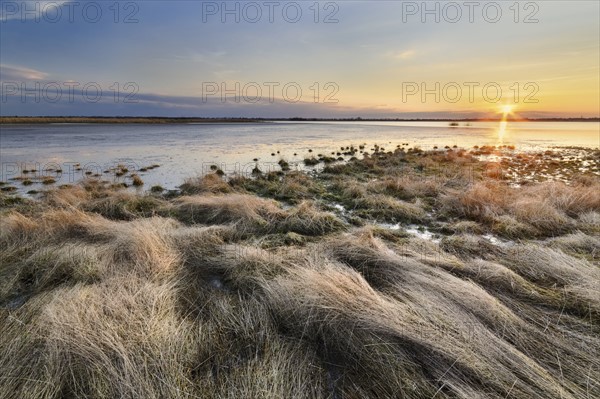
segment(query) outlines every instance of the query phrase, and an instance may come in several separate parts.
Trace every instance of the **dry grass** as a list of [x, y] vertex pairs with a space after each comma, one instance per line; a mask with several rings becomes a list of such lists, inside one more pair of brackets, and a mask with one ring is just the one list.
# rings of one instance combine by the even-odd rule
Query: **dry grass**
[[292, 211], [284, 211], [275, 201], [244, 194], [232, 194], [225, 196], [210, 196], [182, 197], [175, 201], [174, 211], [177, 218], [189, 224], [233, 224], [240, 233], [253, 233], [264, 234], [276, 232], [281, 233], [292, 232], [307, 235], [320, 235], [344, 229], [343, 223], [331, 214], [320, 211], [310, 202], [303, 202]]
[[423, 222], [426, 217], [426, 214], [419, 199], [413, 203], [395, 199], [389, 196], [380, 194], [368, 195], [363, 198], [353, 201], [354, 208], [358, 210], [357, 214], [360, 216], [373, 218], [381, 221], [397, 223], [398, 222]]
[[[251, 183], [239, 180], [230, 184], [217, 175], [188, 184], [184, 196], [151, 196], [113, 189], [100, 183], [53, 190], [37, 201], [2, 201], [0, 209], [0, 398], [78, 398], [82, 397], [171, 398], [504, 398], [568, 399], [600, 397], [600, 282], [598, 227], [600, 221], [595, 179], [585, 179], [568, 187], [559, 182], [514, 188], [498, 180], [471, 183], [454, 167], [474, 162], [463, 154], [373, 156], [364, 161], [335, 166], [321, 179], [293, 176]], [[438, 243], [413, 237], [408, 232], [367, 225], [370, 220], [426, 223], [448, 233]], [[402, 179], [397, 170], [414, 156], [425, 172], [450, 164], [444, 178]], [[329, 199], [343, 204], [367, 227], [353, 228], [320, 206]], [[307, 187], [290, 207], [247, 193], [262, 190], [271, 197], [289, 197], [300, 186]], [[520, 241], [498, 244], [481, 235], [491, 231]]]
[[212, 194], [221, 193], [229, 193], [233, 191], [232, 187], [219, 175], [214, 173], [199, 177], [186, 179], [185, 183], [180, 188], [184, 194], [214, 193]]
[[442, 213], [470, 219], [490, 226], [496, 233], [513, 238], [525, 238], [535, 236], [551, 236], [570, 232], [576, 230], [580, 218], [584, 219], [591, 212], [598, 212], [600, 208], [600, 184], [597, 179], [587, 185], [577, 184], [570, 186], [560, 182], [547, 182], [535, 185], [518, 188], [510, 187], [504, 183], [492, 180], [475, 183], [464, 192], [452, 191], [444, 194], [440, 200], [440, 209]]
[[[426, 214], [421, 199], [417, 199], [412, 202], [407, 201], [396, 198], [394, 196], [380, 193], [371, 193], [367, 185], [356, 180], [342, 179], [335, 181], [332, 188], [337, 195], [336, 199], [357, 215], [362, 218], [391, 223], [406, 222], [423, 222], [426, 218]], [[386, 191], [380, 190], [377, 188], [370, 187], [371, 191]]]
[[151, 196], [141, 196], [125, 192], [114, 195], [92, 200], [82, 207], [87, 211], [97, 213], [107, 218], [117, 220], [132, 220], [139, 217], [149, 217], [163, 214], [168, 212], [169, 204], [158, 198]]
[[197, 196], [189, 196], [178, 198], [175, 203], [175, 214], [181, 220], [191, 224], [222, 224], [237, 223], [244, 227], [255, 228], [266, 227], [268, 219], [275, 218], [279, 215], [283, 215], [283, 210], [279, 207], [275, 201], [263, 199], [254, 196], [243, 194], [235, 194], [224, 196], [213, 195]]
[[502, 252], [499, 248], [483, 238], [482, 237], [470, 234], [460, 234], [444, 237], [441, 241], [440, 246], [444, 251], [455, 255], [459, 257], [474, 258], [480, 258], [487, 259]]
[[317, 180], [312, 178], [301, 172], [292, 171], [281, 176], [278, 172], [274, 172], [252, 178], [248, 178], [239, 176], [230, 179], [229, 183], [234, 187], [239, 190], [252, 193], [263, 197], [267, 197], [293, 204], [297, 204], [303, 200], [310, 199], [318, 195], [322, 194], [324, 190]]
[[369, 184], [369, 189], [375, 192], [384, 193], [403, 200], [410, 200], [428, 198], [435, 198], [442, 192], [443, 188], [441, 182], [433, 177], [411, 177], [403, 176], [401, 177], [389, 177], [383, 180], [373, 182]]
[[140, 176], [138, 175], [132, 175], [132, 185], [136, 187], [140, 187], [144, 185], [144, 183]]
[[579, 232], [577, 233], [558, 237], [550, 240], [549, 245], [553, 247], [558, 248], [565, 252], [575, 255], [587, 256], [589, 260], [600, 260], [600, 236], [592, 236]]

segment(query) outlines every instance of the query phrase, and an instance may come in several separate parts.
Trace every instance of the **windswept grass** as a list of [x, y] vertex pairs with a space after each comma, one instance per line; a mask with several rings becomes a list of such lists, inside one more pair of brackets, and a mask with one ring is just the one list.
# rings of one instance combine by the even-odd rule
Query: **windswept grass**
[[[567, 184], [559, 182], [534, 183], [516, 187], [492, 174], [474, 158], [460, 150], [428, 153], [417, 150], [388, 152], [378, 149], [367, 158], [328, 166], [325, 173], [313, 177], [295, 172], [261, 175], [250, 179], [212, 174], [185, 182], [179, 194], [135, 193], [98, 181], [50, 190], [34, 201], [0, 193], [0, 398], [78, 398], [82, 397], [171, 398], [500, 398], [571, 399], [600, 397], [600, 264], [598, 178], [592, 175]], [[416, 237], [408, 222], [435, 232], [437, 240]]]
[[232, 224], [242, 234], [250, 233], [263, 234], [277, 232], [281, 233], [292, 232], [308, 235], [320, 235], [344, 229], [343, 223], [331, 214], [320, 211], [310, 202], [302, 203], [292, 211], [284, 211], [275, 201], [244, 194], [232, 194], [225, 196], [211, 196], [181, 197], [175, 201], [174, 211], [175, 217], [189, 224]]
[[462, 192], [452, 191], [445, 193], [440, 199], [441, 211], [449, 215], [470, 219], [489, 226], [499, 234], [514, 238], [525, 238], [535, 236], [551, 236], [571, 232], [576, 229], [580, 218], [590, 212], [597, 212], [600, 208], [600, 179], [596, 178], [589, 186], [576, 184], [569, 186], [561, 182], [546, 182], [535, 185], [516, 188], [495, 180], [491, 180], [475, 183]]

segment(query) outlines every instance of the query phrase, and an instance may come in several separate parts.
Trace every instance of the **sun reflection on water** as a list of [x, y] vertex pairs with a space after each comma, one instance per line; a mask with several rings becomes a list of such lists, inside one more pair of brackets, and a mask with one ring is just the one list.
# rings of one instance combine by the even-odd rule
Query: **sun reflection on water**
[[503, 105], [501, 108], [502, 118], [497, 132], [498, 142], [500, 145], [504, 144], [504, 140], [507, 132], [508, 125], [507, 118], [508, 120], [508, 115], [512, 114], [514, 106], [510, 105]]

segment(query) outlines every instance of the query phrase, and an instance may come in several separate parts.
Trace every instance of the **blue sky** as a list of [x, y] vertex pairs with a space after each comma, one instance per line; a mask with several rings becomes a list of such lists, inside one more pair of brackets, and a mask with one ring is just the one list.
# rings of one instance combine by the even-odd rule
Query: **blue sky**
[[[427, 2], [426, 8], [435, 12], [423, 14], [423, 2], [380, 1], [216, 2], [187, 1], [89, 2], [40, 1], [16, 2], [0, 1], [0, 80], [2, 84], [1, 115], [111, 115], [305, 117], [467, 117], [492, 116], [507, 103], [521, 116], [600, 116], [600, 1], [479, 2], [472, 9], [472, 22], [464, 2]], [[88, 97], [80, 92], [86, 86]]]

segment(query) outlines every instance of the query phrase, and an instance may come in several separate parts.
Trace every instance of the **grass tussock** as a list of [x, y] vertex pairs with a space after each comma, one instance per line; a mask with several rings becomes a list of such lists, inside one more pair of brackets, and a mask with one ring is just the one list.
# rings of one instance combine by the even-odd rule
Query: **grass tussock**
[[281, 233], [292, 232], [311, 236], [324, 234], [344, 229], [343, 223], [333, 215], [320, 211], [311, 202], [304, 202], [291, 211], [285, 211], [274, 201], [245, 194], [232, 194], [227, 196], [208, 196], [182, 197], [176, 200], [174, 210], [176, 217], [188, 224], [234, 224], [236, 229], [242, 233], [270, 233], [277, 232]]
[[422, 202], [419, 198], [411, 202], [399, 199], [387, 194], [369, 192], [369, 188], [357, 181], [350, 181], [343, 179], [335, 182], [333, 187], [335, 198], [349, 209], [353, 210], [357, 216], [367, 219], [376, 220], [382, 222], [394, 223], [403, 222], [407, 223], [416, 222], [423, 222], [426, 218], [426, 213]]
[[279, 201], [284, 201], [291, 204], [296, 204], [323, 194], [325, 190], [321, 183], [301, 172], [293, 171], [282, 175], [278, 173], [271, 173], [254, 178], [236, 177], [230, 180], [230, 184], [237, 189], [264, 197], [272, 198]]
[[572, 255], [580, 256], [592, 261], [600, 261], [600, 240], [599, 236], [593, 236], [578, 232], [578, 233], [566, 235], [554, 238], [550, 240], [549, 245], [554, 248], [557, 248]]
[[216, 173], [212, 173], [199, 177], [186, 179], [183, 185], [180, 186], [182, 193], [189, 195], [204, 193], [211, 193], [215, 194], [220, 193], [229, 193], [233, 191], [232, 187], [223, 179], [223, 177]]
[[132, 220], [137, 218], [157, 216], [163, 214], [168, 211], [169, 204], [159, 198], [146, 195], [141, 196], [128, 193], [119, 193], [119, 194], [103, 198], [94, 199], [86, 204], [83, 208], [87, 211], [99, 214], [109, 219], [118, 220]]
[[384, 193], [406, 201], [427, 198], [435, 198], [441, 193], [443, 188], [441, 182], [432, 177], [421, 178], [393, 177], [388, 177], [383, 180], [373, 182], [369, 184], [369, 189], [375, 192]]
[[440, 198], [441, 212], [446, 214], [470, 219], [489, 226], [492, 230], [501, 235], [511, 238], [525, 238], [537, 236], [543, 237], [572, 232], [576, 230], [580, 218], [584, 219], [589, 212], [597, 212], [600, 208], [600, 190], [600, 183], [596, 180], [588, 186], [577, 184], [568, 186], [561, 182], [547, 182], [532, 186], [527, 186], [518, 188], [510, 187], [503, 183], [492, 180], [476, 183], [463, 192], [448, 192]]
[[175, 213], [178, 218], [183, 221], [190, 224], [224, 224], [237, 223], [247, 226], [255, 226], [266, 225], [267, 218], [273, 217], [283, 212], [276, 202], [249, 195], [241, 194], [235, 194], [226, 196], [211, 195], [201, 196], [186, 196], [177, 199], [175, 203]]
[[369, 195], [354, 202], [355, 208], [359, 210], [357, 214], [361, 216], [369, 217], [386, 222], [423, 222], [426, 217], [426, 214], [419, 200], [413, 203], [395, 199], [389, 196], [383, 195]]

